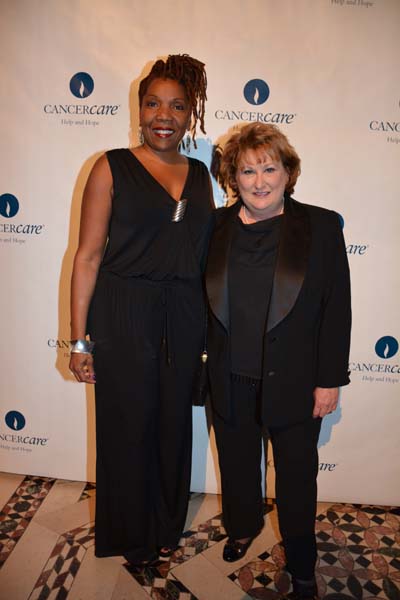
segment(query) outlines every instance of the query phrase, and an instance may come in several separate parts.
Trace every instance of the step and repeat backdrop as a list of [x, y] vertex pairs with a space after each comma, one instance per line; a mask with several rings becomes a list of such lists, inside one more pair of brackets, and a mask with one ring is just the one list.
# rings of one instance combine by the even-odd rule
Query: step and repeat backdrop
[[[138, 126], [137, 84], [157, 58], [172, 53], [188, 53], [206, 63], [209, 84], [206, 120], [207, 135], [200, 135], [194, 155], [209, 165], [213, 143], [225, 141], [227, 133], [244, 122], [257, 121], [279, 124], [302, 158], [302, 172], [294, 196], [301, 201], [334, 209], [341, 215], [351, 270], [354, 320], [350, 364], [352, 384], [342, 389], [338, 411], [324, 419], [320, 442], [320, 500], [400, 504], [399, 440], [398, 427], [400, 412], [399, 232], [400, 90], [398, 84], [400, 45], [400, 2], [396, 0], [205, 0], [199, 4], [184, 0], [166, 0], [155, 5], [134, 0], [2, 0], [0, 45], [2, 54], [0, 222], [1, 290], [0, 470], [78, 480], [94, 480], [95, 444], [93, 388], [76, 383], [68, 371], [69, 291], [72, 262], [77, 243], [82, 190], [95, 159], [107, 149], [137, 144]], [[194, 408], [193, 490], [214, 492], [220, 490], [215, 443], [206, 410]], [[268, 452], [268, 495], [273, 495], [273, 456]], [[213, 181], [216, 204], [227, 201]]]

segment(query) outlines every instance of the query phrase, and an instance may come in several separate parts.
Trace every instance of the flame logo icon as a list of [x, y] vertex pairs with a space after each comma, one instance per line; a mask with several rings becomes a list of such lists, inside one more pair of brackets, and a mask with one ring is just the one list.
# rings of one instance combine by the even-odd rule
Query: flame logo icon
[[82, 98], [86, 97], [85, 96], [85, 87], [83, 82], [82, 81], [79, 89], [79, 93]]
[[88, 73], [84, 72], [79, 72], [72, 76], [71, 80], [69, 85], [71, 93], [76, 97], [80, 99], [85, 98], [91, 95], [94, 89], [94, 81], [92, 77]]
[[260, 94], [258, 89], [256, 86], [253, 100], [253, 102], [256, 106], [258, 104], [258, 100], [260, 96]]
[[375, 351], [377, 355], [381, 358], [386, 359], [392, 358], [398, 351], [399, 347], [399, 343], [394, 337], [390, 336], [384, 336], [377, 341], [375, 345]]
[[266, 102], [270, 94], [270, 90], [268, 84], [264, 80], [258, 79], [255, 79], [248, 81], [244, 87], [243, 92], [245, 98], [247, 102], [253, 105], [260, 105]]
[[19, 208], [19, 204], [18, 200], [14, 195], [7, 193], [0, 195], [0, 215], [6, 218], [11, 218], [15, 216], [18, 212]]
[[17, 411], [10, 411], [6, 414], [5, 419], [5, 421], [8, 427], [13, 430], [16, 431], [22, 430], [25, 426], [26, 422], [25, 418], [23, 414]]

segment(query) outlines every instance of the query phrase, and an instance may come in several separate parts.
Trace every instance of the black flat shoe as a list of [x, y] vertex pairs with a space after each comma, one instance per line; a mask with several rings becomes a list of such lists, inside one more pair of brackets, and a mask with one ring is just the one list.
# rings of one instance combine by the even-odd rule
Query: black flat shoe
[[125, 559], [131, 566], [136, 567], [142, 568], [146, 567], [150, 565], [158, 560], [158, 554], [154, 552], [154, 553], [149, 556], [149, 558], [143, 560], [139, 560], [131, 556], [130, 553], [124, 554], [123, 556]]
[[167, 546], [163, 546], [158, 549], [158, 553], [160, 557], [165, 558], [171, 557], [178, 548], [178, 546], [169, 547]]
[[244, 557], [246, 553], [254, 538], [250, 538], [248, 542], [244, 542], [244, 543], [237, 541], [229, 539], [226, 543], [223, 550], [223, 559], [228, 562], [234, 562]]
[[294, 591], [283, 597], [287, 598], [289, 600], [319, 600], [319, 596], [318, 595], [311, 592], [294, 592]]
[[287, 595], [288, 600], [319, 600], [318, 591], [315, 579], [308, 581], [300, 581], [293, 578], [293, 591]]

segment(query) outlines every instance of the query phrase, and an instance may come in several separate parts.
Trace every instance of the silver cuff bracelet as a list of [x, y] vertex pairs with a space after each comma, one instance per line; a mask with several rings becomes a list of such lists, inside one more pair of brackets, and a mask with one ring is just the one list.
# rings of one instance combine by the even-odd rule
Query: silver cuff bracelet
[[92, 354], [95, 343], [96, 342], [89, 341], [85, 339], [79, 339], [75, 340], [71, 340], [70, 342], [71, 346], [70, 351], [71, 353], [90, 354]]

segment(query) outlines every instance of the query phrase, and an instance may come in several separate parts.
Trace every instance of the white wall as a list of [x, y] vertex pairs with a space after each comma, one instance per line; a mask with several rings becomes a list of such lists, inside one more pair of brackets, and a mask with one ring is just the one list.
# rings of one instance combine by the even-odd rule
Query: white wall
[[[399, 504], [400, 495], [398, 423], [399, 415], [399, 300], [398, 191], [400, 140], [400, 97], [395, 85], [398, 80], [400, 48], [398, 29], [400, 6], [398, 0], [206, 0], [197, 4], [184, 0], [145, 3], [128, 0], [58, 0], [3, 0], [0, 39], [2, 61], [1, 116], [0, 248], [2, 269], [1, 317], [0, 468], [7, 471], [86, 480], [94, 480], [94, 411], [92, 391], [74, 382], [68, 370], [67, 349], [55, 347], [69, 338], [68, 290], [72, 259], [77, 243], [79, 212], [82, 190], [94, 160], [105, 149], [135, 144], [138, 119], [136, 94], [139, 79], [157, 57], [186, 52], [206, 62], [208, 75], [207, 136], [199, 136], [198, 156], [208, 163], [213, 142], [223, 140], [228, 129], [239, 123], [234, 114], [253, 120], [258, 112], [279, 122], [302, 158], [302, 172], [295, 195], [298, 200], [335, 209], [343, 216], [352, 276], [354, 322], [351, 356], [352, 384], [342, 390], [340, 409], [324, 420], [320, 443], [320, 499], [325, 500]], [[215, 443], [209, 440], [204, 410], [196, 407], [192, 489], [214, 491], [217, 487]], [[73, 97], [69, 85], [73, 74], [87, 72], [95, 82], [93, 92], [85, 98]], [[108, 104], [109, 114], [56, 114], [54, 106], [81, 111]], [[247, 100], [264, 100], [262, 84], [249, 84], [246, 100], [243, 87], [255, 78], [267, 83], [270, 93], [266, 101], [254, 106]], [[224, 200], [216, 187], [217, 202]]]

